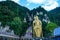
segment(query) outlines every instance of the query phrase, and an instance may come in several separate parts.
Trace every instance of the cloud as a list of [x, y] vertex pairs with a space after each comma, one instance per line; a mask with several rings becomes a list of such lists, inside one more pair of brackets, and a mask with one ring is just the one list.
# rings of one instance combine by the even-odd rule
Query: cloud
[[26, 1], [30, 3], [41, 4], [45, 1], [47, 0], [28, 0]]
[[27, 3], [26, 6], [29, 6], [31, 4]]
[[57, 2], [55, 1], [53, 2], [51, 2], [47, 4], [41, 6], [44, 8], [44, 9], [48, 11], [53, 9], [59, 6]]
[[0, 0], [1, 1], [7, 1], [5, 0]]
[[19, 4], [20, 0], [11, 0]]
[[44, 9], [48, 10], [48, 11], [53, 9], [59, 6], [57, 1], [59, 0], [27, 0], [28, 3], [40, 4], [40, 7], [41, 5]]

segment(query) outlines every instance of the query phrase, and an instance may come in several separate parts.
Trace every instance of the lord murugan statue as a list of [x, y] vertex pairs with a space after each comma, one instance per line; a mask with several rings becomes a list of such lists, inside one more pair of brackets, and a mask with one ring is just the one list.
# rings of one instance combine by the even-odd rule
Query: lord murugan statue
[[35, 33], [35, 37], [42, 37], [43, 36], [42, 29], [42, 23], [39, 19], [38, 16], [36, 16], [34, 17], [33, 26], [33, 38]]

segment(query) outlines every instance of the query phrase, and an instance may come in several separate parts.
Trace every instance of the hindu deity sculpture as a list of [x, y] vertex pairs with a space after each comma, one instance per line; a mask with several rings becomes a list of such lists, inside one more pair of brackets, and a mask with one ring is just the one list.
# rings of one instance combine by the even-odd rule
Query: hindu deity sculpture
[[36, 16], [34, 17], [33, 26], [33, 38], [35, 33], [35, 37], [42, 37], [43, 36], [42, 29], [42, 23], [39, 19], [38, 16]]

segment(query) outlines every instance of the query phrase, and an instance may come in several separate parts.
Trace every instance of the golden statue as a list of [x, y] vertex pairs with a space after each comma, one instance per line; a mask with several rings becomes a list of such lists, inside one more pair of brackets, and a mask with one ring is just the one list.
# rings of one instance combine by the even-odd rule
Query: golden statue
[[[33, 21], [33, 30], [34, 32], [33, 32], [33, 35], [34, 35], [35, 32], [35, 35], [36, 37], [42, 37], [42, 22], [38, 19], [38, 16], [36, 16], [34, 17], [34, 21]], [[35, 37], [33, 36], [33, 37]]]

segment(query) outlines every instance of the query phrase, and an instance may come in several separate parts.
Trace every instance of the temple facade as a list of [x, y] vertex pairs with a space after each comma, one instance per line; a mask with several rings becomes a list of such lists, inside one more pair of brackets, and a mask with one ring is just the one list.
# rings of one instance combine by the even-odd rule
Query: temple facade
[[9, 29], [9, 26], [4, 26], [6, 27], [1, 26], [1, 21], [0, 24], [0, 40], [19, 40], [19, 36], [18, 36], [14, 34], [14, 31]]

